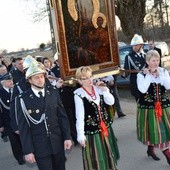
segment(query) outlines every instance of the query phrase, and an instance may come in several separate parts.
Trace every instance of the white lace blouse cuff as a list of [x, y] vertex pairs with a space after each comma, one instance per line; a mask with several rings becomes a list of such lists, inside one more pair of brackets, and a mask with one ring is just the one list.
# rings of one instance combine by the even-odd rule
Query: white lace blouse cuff
[[85, 135], [78, 135], [77, 137], [77, 141], [80, 143], [86, 140], [86, 139]]

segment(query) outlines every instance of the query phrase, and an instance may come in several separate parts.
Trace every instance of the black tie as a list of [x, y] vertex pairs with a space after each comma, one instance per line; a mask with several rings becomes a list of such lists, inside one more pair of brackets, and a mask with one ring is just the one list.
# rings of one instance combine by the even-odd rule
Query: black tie
[[141, 53], [140, 52], [140, 57], [143, 58], [143, 54]]
[[41, 91], [39, 92], [38, 92], [40, 99], [43, 99], [44, 98]]
[[39, 91], [38, 94], [39, 94], [39, 98], [41, 105], [44, 111], [45, 103], [45, 98], [43, 96], [42, 91]]
[[12, 90], [10, 88], [8, 92], [10, 96], [10, 102], [12, 99], [12, 94], [11, 96]]

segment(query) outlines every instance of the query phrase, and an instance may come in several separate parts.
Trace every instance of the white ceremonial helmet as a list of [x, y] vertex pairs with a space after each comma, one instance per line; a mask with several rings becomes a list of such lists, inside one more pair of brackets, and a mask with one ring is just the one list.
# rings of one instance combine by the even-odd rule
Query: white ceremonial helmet
[[30, 55], [29, 55], [24, 59], [23, 64], [23, 68], [24, 70], [29, 68], [32, 64], [37, 64], [39, 63], [35, 60], [37, 59], [35, 59]]
[[32, 66], [30, 66], [26, 72], [26, 79], [28, 79], [32, 76], [35, 75], [44, 73], [42, 74], [44, 74], [47, 72], [38, 65], [32, 64]]
[[141, 35], [135, 34], [131, 41], [131, 44], [129, 44], [133, 46], [137, 45], [144, 44], [144, 43], [143, 39]]

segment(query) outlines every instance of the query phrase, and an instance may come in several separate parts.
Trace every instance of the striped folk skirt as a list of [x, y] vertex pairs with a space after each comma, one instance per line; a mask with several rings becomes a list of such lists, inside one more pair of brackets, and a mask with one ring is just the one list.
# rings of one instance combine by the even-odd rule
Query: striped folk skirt
[[158, 148], [162, 149], [166, 147], [170, 146], [170, 109], [169, 107], [167, 108], [163, 108], [162, 111], [162, 116], [160, 122], [156, 116], [154, 109], [150, 109], [138, 108], [137, 115], [137, 136], [138, 140], [147, 145], [153, 145]]
[[114, 121], [115, 117], [115, 106], [113, 105], [107, 107], [107, 112], [109, 116], [110, 116], [112, 121]]
[[86, 135], [86, 147], [84, 148], [82, 148], [82, 153], [84, 170], [116, 170], [117, 168], [117, 161], [119, 158], [119, 152], [116, 140], [112, 127], [109, 127], [108, 132], [109, 132], [109, 136], [108, 137], [104, 137], [100, 134], [102, 133], [91, 135]]

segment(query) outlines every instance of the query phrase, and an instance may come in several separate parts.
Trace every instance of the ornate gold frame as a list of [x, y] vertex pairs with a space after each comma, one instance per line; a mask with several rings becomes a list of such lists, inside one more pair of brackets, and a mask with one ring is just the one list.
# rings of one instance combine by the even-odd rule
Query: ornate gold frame
[[[77, 67], [72, 66], [70, 65], [74, 62], [80, 63], [75, 59], [71, 62], [70, 55], [68, 45], [69, 45], [68, 40], [69, 35], [67, 33], [69, 29], [67, 27], [68, 23], [66, 21], [74, 23], [80, 22], [79, 15], [81, 14], [81, 10], [87, 11], [83, 5], [89, 5], [84, 3], [91, 3], [93, 7], [91, 13], [92, 13], [91, 18], [91, 25], [93, 25], [94, 29], [94, 30], [98, 28], [97, 19], [100, 16], [103, 20], [102, 27], [105, 28], [107, 24], [107, 31], [109, 39], [110, 59], [109, 57], [108, 61], [91, 64], [87, 65], [89, 66], [93, 69], [95, 77], [101, 77], [106, 75], [117, 74], [119, 73], [119, 67], [120, 63], [119, 58], [116, 28], [115, 17], [114, 4], [114, 0], [59, 0], [53, 0], [53, 5], [55, 13], [55, 21], [57, 30], [55, 30], [55, 34], [56, 32], [58, 38], [56, 41], [57, 46], [59, 54], [59, 60], [61, 76], [64, 80], [68, 80], [72, 77], [74, 77], [75, 73]], [[89, 14], [84, 12], [84, 16]], [[79, 9], [75, 8], [79, 5]], [[78, 47], [75, 44], [76, 48]], [[69, 15], [69, 17], [65, 17]], [[74, 37], [71, 38], [74, 39]]]

